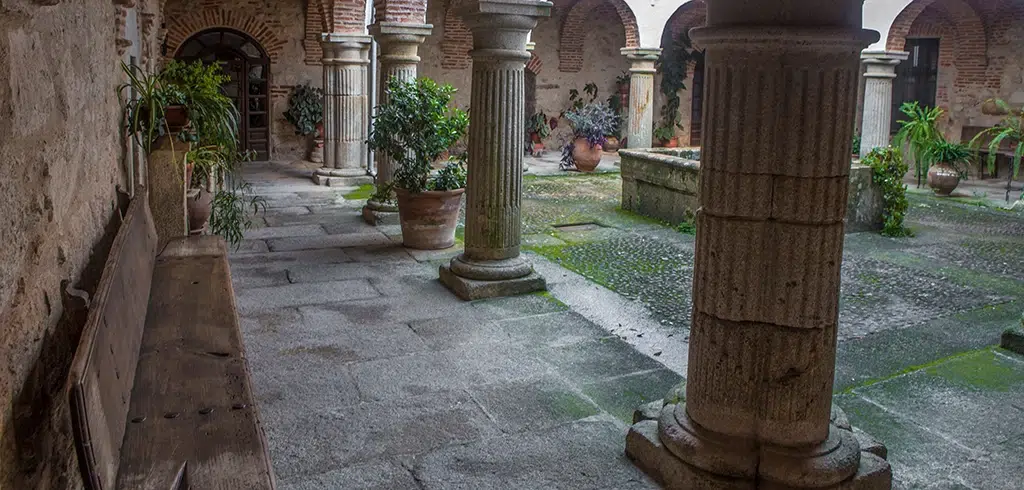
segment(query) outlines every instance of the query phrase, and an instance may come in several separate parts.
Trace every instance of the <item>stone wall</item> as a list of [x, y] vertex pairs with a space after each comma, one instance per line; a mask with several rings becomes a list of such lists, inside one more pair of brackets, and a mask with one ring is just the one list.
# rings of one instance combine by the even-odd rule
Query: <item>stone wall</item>
[[[620, 150], [623, 188], [621, 207], [626, 210], [669, 223], [675, 226], [685, 221], [691, 222], [699, 206], [700, 176], [699, 152], [677, 149], [666, 149], [659, 148], [647, 150]], [[872, 180], [872, 168], [858, 164], [852, 166], [850, 174], [846, 232], [850, 233], [881, 229], [884, 202], [881, 190]]]
[[[568, 106], [569, 90], [575, 88], [581, 92], [588, 82], [595, 82], [599, 88], [599, 101], [604, 101], [615, 89], [615, 78], [630, 68], [628, 61], [619, 51], [627, 44], [627, 31], [614, 4], [600, 1], [594, 3], [594, 8], [582, 19], [586, 26], [583, 47], [583, 62], [578, 71], [561, 71], [559, 45], [563, 27], [571, 2], [556, 1], [551, 17], [542, 19], [532, 33], [532, 40], [536, 45], [534, 52], [535, 58], [530, 64], [530, 70], [536, 74], [536, 108], [551, 117], [557, 116]], [[418, 75], [429, 77], [441, 82], [449, 83], [459, 89], [455, 102], [461, 108], [469, 107], [470, 95], [471, 65], [468, 52], [472, 45], [472, 39], [460, 18], [449, 10], [443, 1], [428, 3], [427, 22], [434, 25], [434, 32], [420, 49], [421, 62]], [[567, 120], [561, 119], [558, 129], [545, 142], [551, 149], [568, 138], [569, 126]]]
[[[314, 40], [318, 36], [317, 22], [324, 22], [319, 12], [315, 8], [311, 10], [314, 22], [308, 22], [306, 0], [237, 0], [230, 2], [211, 0], [167, 0], [166, 9], [168, 56], [173, 58], [178, 47], [193, 34], [212, 27], [229, 27], [245, 33], [260, 43], [271, 59], [270, 75], [271, 85], [271, 160], [296, 160], [305, 158], [309, 143], [306, 138], [295, 135], [294, 127], [284, 119], [283, 114], [288, 108], [288, 98], [294, 86], [307, 83], [318, 87], [322, 86], [322, 68], [318, 59], [321, 54]], [[339, 25], [348, 25], [347, 17], [340, 15], [334, 22]]]
[[4, 0], [0, 6], [0, 207], [3, 211], [0, 244], [0, 401], [0, 489], [73, 489], [82, 487], [72, 444], [64, 384], [82, 324], [62, 320], [61, 281], [68, 280], [90, 293], [95, 286], [116, 226], [117, 187], [125, 187], [127, 181], [119, 132], [120, 110], [115, 90], [123, 79], [117, 60], [131, 56], [146, 64], [140, 56], [155, 52], [155, 27], [161, 25], [156, 1], [139, 1], [132, 10], [105, 0], [63, 0], [49, 7], [32, 0]]

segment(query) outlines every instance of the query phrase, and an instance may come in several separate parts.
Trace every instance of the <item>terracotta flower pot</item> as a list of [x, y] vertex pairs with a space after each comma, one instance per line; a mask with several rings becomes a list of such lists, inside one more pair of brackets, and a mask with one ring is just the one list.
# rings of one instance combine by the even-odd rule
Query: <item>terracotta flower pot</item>
[[621, 146], [620, 142], [618, 138], [614, 136], [610, 136], [606, 138], [606, 142], [603, 146], [603, 151], [611, 152], [615, 152], [619, 150]]
[[172, 133], [178, 133], [188, 125], [189, 119], [187, 107], [180, 105], [173, 105], [171, 106], [167, 106], [164, 111], [168, 130]]
[[465, 189], [459, 189], [451, 191], [430, 191], [418, 193], [412, 193], [405, 190], [396, 188], [404, 247], [425, 250], [437, 250], [451, 248], [455, 242], [455, 235], [462, 199]]
[[677, 148], [678, 146], [678, 137], [672, 137], [664, 143], [664, 147], [667, 148]]
[[187, 201], [188, 218], [190, 234], [201, 234], [205, 229], [210, 218], [212, 211], [213, 194], [204, 189], [191, 189], [188, 194]]
[[574, 142], [573, 157], [577, 169], [581, 172], [593, 172], [599, 164], [602, 157], [602, 145], [597, 145], [591, 146], [589, 142], [586, 138], [577, 138]]
[[931, 166], [927, 175], [927, 184], [937, 195], [948, 196], [956, 189], [960, 181], [960, 177], [958, 173], [953, 167], [946, 163], [938, 163]]

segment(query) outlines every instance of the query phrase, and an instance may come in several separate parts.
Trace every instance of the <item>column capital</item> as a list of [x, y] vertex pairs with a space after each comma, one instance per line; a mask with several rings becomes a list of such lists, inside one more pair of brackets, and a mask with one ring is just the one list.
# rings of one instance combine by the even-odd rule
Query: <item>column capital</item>
[[389, 42], [399, 42], [421, 44], [427, 37], [431, 35], [433, 28], [433, 24], [421, 24], [390, 22], [378, 22], [368, 26], [368, 31], [379, 44], [385, 44]]
[[539, 18], [551, 16], [552, 3], [546, 1], [530, 0], [470, 0], [457, 8], [456, 12], [461, 16], [472, 33], [474, 38], [473, 49], [469, 55], [476, 61], [504, 61], [525, 62], [531, 58], [531, 54], [526, 49], [526, 45], [530, 38], [531, 32], [536, 26]]
[[896, 78], [895, 70], [898, 65], [909, 57], [909, 53], [901, 51], [881, 51], [879, 50], [871, 51], [866, 50], [861, 53], [861, 60], [866, 66], [864, 76], [870, 78]]
[[361, 64], [369, 64], [368, 54], [373, 38], [367, 35], [357, 35], [326, 33], [321, 37], [321, 45], [323, 49], [323, 64], [328, 65]]
[[656, 63], [663, 49], [659, 48], [621, 48], [620, 53], [625, 56], [631, 62], [630, 73], [651, 74], [656, 73]]

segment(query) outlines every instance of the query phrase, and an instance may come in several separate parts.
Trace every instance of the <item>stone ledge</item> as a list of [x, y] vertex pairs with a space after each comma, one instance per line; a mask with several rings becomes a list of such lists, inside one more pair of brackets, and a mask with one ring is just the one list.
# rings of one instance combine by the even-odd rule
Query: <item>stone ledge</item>
[[400, 214], [396, 211], [386, 211], [374, 209], [369, 206], [364, 206], [362, 209], [362, 215], [365, 222], [371, 226], [400, 225]]
[[338, 176], [322, 175], [318, 173], [314, 173], [312, 177], [313, 182], [317, 185], [331, 187], [358, 187], [364, 185], [373, 183], [373, 178], [368, 176], [342, 177]]
[[467, 301], [491, 298], [514, 296], [547, 290], [547, 285], [545, 279], [535, 272], [521, 278], [497, 281], [484, 281], [467, 279], [452, 273], [449, 264], [439, 266], [440, 281], [460, 298]]

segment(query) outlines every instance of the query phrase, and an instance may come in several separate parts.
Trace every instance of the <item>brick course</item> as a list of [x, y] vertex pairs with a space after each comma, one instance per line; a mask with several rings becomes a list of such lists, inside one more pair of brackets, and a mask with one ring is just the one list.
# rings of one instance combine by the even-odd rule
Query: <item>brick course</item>
[[598, 16], [618, 16], [625, 30], [626, 43], [624, 47], [639, 47], [638, 25], [635, 16], [623, 0], [579, 0], [570, 7], [563, 21], [559, 43], [559, 70], [563, 72], [579, 72], [583, 66], [584, 39], [589, 26], [588, 20]]

